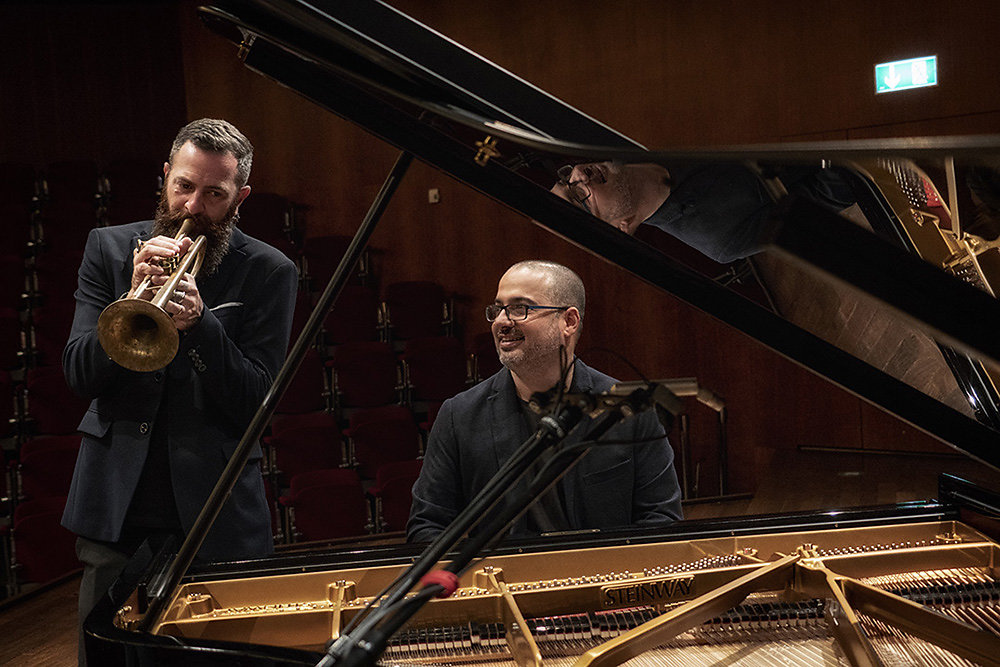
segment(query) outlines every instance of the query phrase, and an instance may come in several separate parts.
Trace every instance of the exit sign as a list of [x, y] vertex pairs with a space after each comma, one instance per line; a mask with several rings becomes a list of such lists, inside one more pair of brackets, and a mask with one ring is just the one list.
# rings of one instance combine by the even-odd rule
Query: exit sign
[[937, 60], [935, 55], [880, 64], [875, 65], [875, 77], [876, 93], [883, 93], [937, 85]]

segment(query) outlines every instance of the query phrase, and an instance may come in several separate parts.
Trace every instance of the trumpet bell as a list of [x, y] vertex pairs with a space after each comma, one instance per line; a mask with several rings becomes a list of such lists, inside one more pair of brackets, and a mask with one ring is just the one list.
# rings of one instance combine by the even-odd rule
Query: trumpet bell
[[110, 358], [124, 368], [139, 372], [147, 372], [160, 369], [169, 364], [176, 354], [179, 343], [179, 335], [171, 316], [160, 307], [151, 302], [138, 299], [131, 298], [115, 301], [106, 307], [98, 320], [98, 336], [100, 344]]

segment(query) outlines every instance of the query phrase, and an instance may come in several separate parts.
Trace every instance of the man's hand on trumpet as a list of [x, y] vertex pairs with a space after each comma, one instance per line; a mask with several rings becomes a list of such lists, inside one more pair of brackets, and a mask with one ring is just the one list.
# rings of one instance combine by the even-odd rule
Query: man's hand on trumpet
[[[193, 241], [186, 236], [179, 241], [167, 236], [160, 235], [140, 244], [134, 251], [131, 290], [135, 291], [147, 276], [151, 278], [170, 274], [161, 264], [169, 260], [182, 257], [186, 253]], [[136, 298], [151, 300], [156, 291], [148, 289], [142, 294], [134, 294]]]
[[[201, 318], [204, 305], [197, 286], [194, 275], [186, 272], [182, 279], [178, 282], [170, 299], [165, 303], [164, 308], [172, 317], [179, 331], [185, 331], [196, 325]], [[170, 277], [166, 275], [159, 275], [151, 278], [151, 282], [157, 287], [162, 286]]]
[[[158, 291], [170, 278], [170, 271], [162, 265], [172, 260], [182, 258], [192, 244], [192, 239], [186, 236], [179, 240], [166, 236], [158, 236], [139, 245], [134, 252], [133, 261], [132, 290], [136, 290], [146, 278], [149, 278], [148, 287], [140, 294], [134, 294], [135, 298], [152, 300]], [[163, 307], [172, 317], [179, 331], [188, 330], [201, 319], [203, 308], [203, 304], [194, 276], [190, 273], [185, 273], [183, 277], [177, 284], [171, 296]]]

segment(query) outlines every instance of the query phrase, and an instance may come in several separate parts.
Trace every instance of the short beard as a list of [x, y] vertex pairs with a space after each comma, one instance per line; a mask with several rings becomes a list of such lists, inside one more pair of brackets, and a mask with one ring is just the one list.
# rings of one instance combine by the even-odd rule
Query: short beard
[[[495, 336], [495, 343], [497, 347], [498, 358], [501, 364], [513, 372], [518, 372], [524, 370], [528, 371], [539, 367], [547, 361], [553, 353], [557, 355], [562, 342], [557, 333], [548, 332], [544, 338], [536, 337], [529, 345], [522, 344], [518, 349], [507, 351], [501, 350]], [[511, 330], [516, 333], [521, 333], [515, 325]]]
[[235, 199], [231, 206], [220, 220], [215, 221], [201, 214], [192, 216], [185, 211], [170, 212], [165, 192], [161, 196], [155, 214], [152, 236], [176, 236], [184, 219], [193, 218], [195, 239], [198, 234], [205, 235], [205, 250], [202, 265], [199, 271], [199, 275], [213, 275], [228, 252], [233, 229], [239, 220], [238, 203]]
[[634, 178], [627, 168], [622, 168], [619, 164], [610, 163], [608, 170], [609, 178], [614, 188], [615, 195], [614, 199], [615, 205], [611, 210], [604, 212], [603, 218], [608, 222], [612, 222], [635, 215], [636, 211], [635, 190], [633, 182]]

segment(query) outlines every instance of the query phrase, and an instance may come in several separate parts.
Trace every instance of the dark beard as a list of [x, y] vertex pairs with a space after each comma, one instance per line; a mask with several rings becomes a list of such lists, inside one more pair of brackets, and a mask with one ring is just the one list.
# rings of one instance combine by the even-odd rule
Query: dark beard
[[201, 214], [192, 216], [185, 211], [170, 212], [165, 193], [161, 197], [155, 213], [152, 235], [157, 236], [161, 235], [175, 237], [184, 219], [190, 217], [194, 219], [193, 239], [200, 235], [205, 235], [205, 253], [199, 275], [213, 275], [229, 250], [229, 242], [232, 235], [232, 231], [239, 219], [236, 200], [220, 220], [214, 221]]

